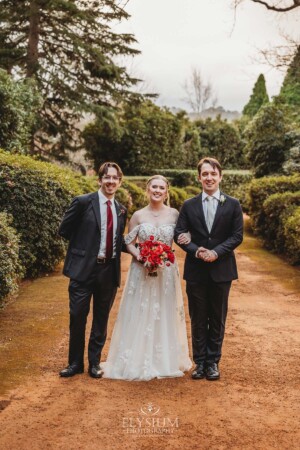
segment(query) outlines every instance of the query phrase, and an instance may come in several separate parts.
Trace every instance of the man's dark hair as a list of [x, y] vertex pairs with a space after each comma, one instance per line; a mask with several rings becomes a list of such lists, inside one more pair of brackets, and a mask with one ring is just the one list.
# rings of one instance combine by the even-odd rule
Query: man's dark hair
[[123, 176], [123, 173], [120, 167], [117, 163], [113, 162], [106, 162], [102, 164], [99, 169], [98, 172], [99, 179], [101, 179], [103, 176], [104, 175], [108, 173], [108, 169], [111, 168], [111, 167], [116, 169], [118, 174], [118, 176], [121, 180]]
[[215, 171], [216, 167], [217, 168], [219, 172], [220, 175], [222, 175], [222, 169], [221, 165], [217, 159], [208, 157], [205, 157], [200, 160], [197, 166], [197, 170], [200, 177], [202, 165], [206, 163], [211, 165]]

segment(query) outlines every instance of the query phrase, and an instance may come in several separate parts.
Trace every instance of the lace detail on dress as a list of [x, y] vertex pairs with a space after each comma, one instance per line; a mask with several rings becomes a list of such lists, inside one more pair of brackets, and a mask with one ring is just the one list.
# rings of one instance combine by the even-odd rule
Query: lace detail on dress
[[137, 236], [140, 243], [148, 240], [151, 235], [157, 240], [161, 241], [168, 245], [172, 245], [174, 234], [175, 224], [163, 224], [157, 227], [150, 223], [143, 223], [138, 225], [131, 230], [131, 232], [124, 236], [124, 240], [126, 245], [130, 244]]
[[[177, 262], [160, 270], [157, 277], [149, 277], [144, 267], [133, 258], [123, 294], [117, 320], [113, 332], [107, 362], [103, 363], [104, 377], [131, 380], [149, 380], [156, 377], [173, 377], [182, 376], [184, 371], [191, 367], [191, 363], [188, 353], [184, 308]], [[155, 240], [159, 240], [171, 246], [174, 234], [175, 224], [164, 224], [157, 227], [149, 223], [142, 223], [134, 228], [125, 238], [125, 243], [129, 244], [137, 237], [139, 242], [145, 242], [152, 234]]]

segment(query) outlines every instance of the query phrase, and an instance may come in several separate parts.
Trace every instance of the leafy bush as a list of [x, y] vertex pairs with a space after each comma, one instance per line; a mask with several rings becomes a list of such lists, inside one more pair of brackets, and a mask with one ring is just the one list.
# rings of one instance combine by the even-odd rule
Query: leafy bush
[[0, 146], [4, 147], [8, 150], [13, 151], [18, 151], [22, 153], [27, 153], [29, 149], [30, 137], [37, 119], [37, 111], [41, 103], [41, 98], [37, 91], [35, 84], [30, 78], [23, 81], [14, 81], [10, 75], [5, 71], [0, 68]]
[[199, 131], [201, 146], [201, 152], [200, 157], [209, 156], [216, 158], [222, 162], [223, 166], [231, 169], [235, 168], [237, 169], [250, 167], [246, 160], [243, 148], [243, 143], [238, 129], [234, 124], [230, 123], [218, 116], [215, 120], [210, 118], [197, 120], [195, 123]]
[[17, 281], [23, 274], [22, 267], [19, 261], [19, 241], [18, 236], [14, 228], [11, 226], [12, 218], [5, 213], [0, 213], [0, 302], [6, 295], [14, 293], [17, 289]]
[[197, 195], [201, 192], [200, 188], [198, 188], [194, 186], [188, 186], [184, 188], [185, 191], [188, 197], [192, 197]]
[[259, 179], [252, 180], [249, 186], [249, 213], [251, 217], [252, 226], [255, 233], [264, 235], [266, 215], [263, 208], [263, 204], [267, 198], [276, 193], [295, 192], [300, 190], [300, 175], [296, 174], [292, 176], [266, 177]]
[[188, 196], [184, 189], [175, 187], [171, 187], [169, 190], [170, 202], [170, 206], [178, 210], [180, 210], [181, 207], [183, 203], [188, 197]]
[[117, 200], [118, 201], [127, 208], [128, 212], [130, 212], [132, 207], [133, 207], [132, 200], [131, 196], [127, 189], [120, 187], [117, 191], [115, 196]]
[[12, 225], [20, 235], [20, 260], [25, 269], [25, 276], [34, 277], [42, 273], [52, 270], [63, 257], [65, 248], [63, 240], [58, 236], [57, 232], [60, 221], [72, 198], [77, 195], [95, 190], [95, 183], [94, 179], [89, 180], [86, 178], [76, 174], [70, 170], [62, 169], [54, 165], [37, 161], [25, 156], [15, 156], [0, 150], [0, 209], [12, 215], [13, 219]]
[[300, 207], [297, 207], [289, 218], [288, 217], [284, 226], [285, 244], [285, 252], [291, 264], [300, 264]]
[[172, 184], [173, 185], [177, 187], [184, 187], [188, 185], [194, 185], [198, 183], [197, 178], [197, 171], [195, 170], [185, 169], [179, 170], [181, 169], [155, 169], [155, 173], [165, 176]]
[[257, 178], [277, 173], [282, 173], [282, 167], [285, 157], [285, 153], [291, 145], [287, 132], [288, 131], [287, 120], [283, 110], [274, 104], [268, 104], [262, 107], [250, 123], [245, 132], [247, 143], [246, 149], [248, 153], [248, 158], [254, 170], [254, 173]]
[[[131, 197], [132, 205], [133, 212], [138, 209], [140, 209], [144, 207], [147, 203], [147, 199], [145, 190], [140, 187], [136, 184], [125, 179], [122, 184], [122, 187], [126, 189]], [[146, 187], [146, 182], [145, 185]]]
[[292, 192], [279, 193], [271, 195], [263, 204], [263, 209], [265, 216], [264, 228], [263, 230], [264, 242], [267, 248], [272, 249], [280, 253], [284, 253], [285, 251], [286, 242], [285, 225], [287, 220], [294, 212], [297, 206], [300, 206], [300, 191], [292, 193]]

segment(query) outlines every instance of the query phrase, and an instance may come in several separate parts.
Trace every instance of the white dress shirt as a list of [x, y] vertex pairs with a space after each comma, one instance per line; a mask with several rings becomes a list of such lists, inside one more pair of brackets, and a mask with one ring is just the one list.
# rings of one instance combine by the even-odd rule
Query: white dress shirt
[[[212, 207], [213, 205], [214, 217], [220, 200], [220, 190], [218, 189], [211, 197], [213, 198]], [[207, 203], [208, 203], [206, 199], [209, 195], [203, 191], [202, 194], [202, 201], [204, 216], [207, 223]]]
[[114, 197], [109, 199], [104, 195], [100, 189], [98, 190], [99, 198], [100, 209], [101, 225], [101, 237], [100, 246], [98, 254], [98, 257], [105, 258], [106, 256], [106, 245], [107, 223], [107, 201], [110, 200], [111, 202], [111, 208], [113, 216], [113, 253], [112, 258], [116, 257], [116, 241], [117, 219], [117, 214], [115, 206]]

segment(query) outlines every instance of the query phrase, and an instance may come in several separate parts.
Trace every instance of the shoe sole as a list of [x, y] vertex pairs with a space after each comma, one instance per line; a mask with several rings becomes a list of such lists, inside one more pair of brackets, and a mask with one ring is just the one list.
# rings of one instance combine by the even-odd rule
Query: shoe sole
[[59, 376], [63, 378], [66, 378], [75, 376], [75, 375], [84, 373], [84, 370], [80, 371], [78, 371], [72, 374], [63, 374], [59, 373]]
[[191, 375], [191, 378], [195, 380], [202, 379], [203, 379], [207, 376], [204, 374], [202, 375]]
[[98, 376], [99, 375], [94, 375], [90, 373], [89, 374], [91, 378], [99, 379], [102, 378], [103, 374], [102, 374]]
[[220, 379], [220, 376], [214, 377], [207, 377], [206, 375], [206, 379], [209, 381], [215, 381]]

